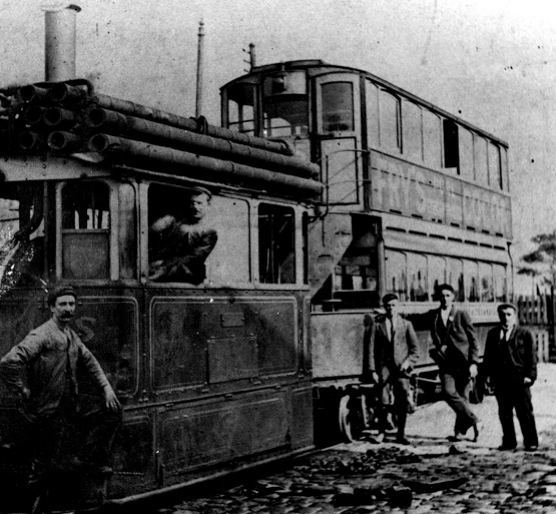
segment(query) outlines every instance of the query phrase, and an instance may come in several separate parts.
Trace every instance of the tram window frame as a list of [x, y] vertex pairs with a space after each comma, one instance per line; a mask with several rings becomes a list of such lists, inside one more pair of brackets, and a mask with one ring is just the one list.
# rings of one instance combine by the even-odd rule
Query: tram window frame
[[399, 297], [400, 301], [406, 301], [408, 297], [408, 291], [407, 254], [404, 252], [394, 250], [386, 249], [385, 254], [386, 274], [385, 272], [386, 292], [395, 294]]
[[430, 109], [424, 108], [423, 111], [423, 135], [424, 161], [427, 166], [440, 169], [442, 166], [442, 136], [441, 117]]
[[500, 146], [492, 141], [488, 140], [487, 145], [487, 152], [489, 175], [489, 182], [492, 187], [498, 189], [503, 190], [503, 177], [502, 172], [501, 151]]
[[409, 252], [407, 254], [408, 299], [412, 302], [429, 302], [431, 297], [429, 289], [429, 272], [427, 255]]
[[475, 181], [474, 145], [474, 139], [473, 132], [466, 128], [459, 126], [459, 144], [460, 150], [459, 155], [460, 175], [461, 177], [470, 181]]
[[422, 107], [419, 105], [404, 98], [401, 105], [402, 133], [402, 151], [405, 156], [422, 164], [423, 158], [423, 120]]
[[[265, 202], [257, 204], [256, 214], [257, 220], [258, 258], [258, 283], [266, 285], [295, 285], [298, 277], [297, 269], [298, 253], [297, 230], [298, 223], [295, 209], [290, 206], [279, 205]], [[277, 227], [279, 232], [286, 230], [286, 238], [278, 238], [276, 232]], [[281, 229], [275, 222], [281, 218], [287, 217]]]
[[379, 125], [380, 147], [388, 151], [395, 153], [401, 153], [402, 149], [401, 118], [401, 101], [400, 97], [390, 90], [384, 89], [379, 89]]
[[[117, 259], [113, 254], [112, 242], [114, 238], [113, 232], [118, 225], [114, 199], [113, 188], [108, 182], [101, 180], [91, 180], [89, 181], [71, 181], [60, 183], [57, 192], [59, 209], [58, 222], [58, 233], [57, 272], [58, 278], [77, 280], [107, 280], [116, 278], [113, 267]], [[89, 194], [91, 202], [81, 216], [74, 207], [78, 201]], [[104, 189], [104, 198], [99, 204], [95, 204], [93, 194], [98, 193], [97, 188]], [[66, 210], [66, 203], [69, 199], [70, 209]], [[68, 189], [76, 189], [66, 196]], [[102, 212], [99, 223], [99, 211]], [[73, 211], [73, 219], [69, 212]]]
[[480, 287], [479, 266], [478, 262], [467, 259], [463, 259], [465, 286], [465, 300], [472, 303], [480, 301]]
[[355, 100], [354, 96], [355, 92], [354, 83], [346, 80], [324, 82], [320, 85], [321, 105], [321, 125], [323, 133], [344, 132], [353, 132], [355, 129]]
[[118, 208], [119, 206], [118, 230], [119, 275], [122, 280], [128, 280], [136, 279], [138, 274], [138, 224], [139, 220], [137, 200], [138, 196], [138, 191], [133, 183], [121, 183], [118, 189]]
[[460, 160], [459, 137], [459, 128], [457, 123], [450, 119], [443, 119], [442, 122], [443, 131], [444, 165], [444, 169], [455, 169], [457, 175], [460, 175]]
[[484, 186], [490, 186], [488, 163], [488, 142], [486, 138], [476, 133], [474, 135], [474, 153], [475, 175], [475, 179], [477, 183]]
[[[245, 83], [239, 83], [227, 89], [226, 108], [225, 118], [227, 128], [233, 131], [243, 133], [249, 135], [257, 135], [258, 129], [258, 125], [256, 117], [257, 87], [255, 84]], [[245, 109], [251, 114], [251, 118], [246, 120]]]
[[218, 232], [213, 225], [213, 195], [197, 191], [192, 187], [153, 182], [149, 184], [146, 193], [146, 231], [148, 235], [144, 251], [144, 263], [145, 277], [149, 284], [155, 286], [173, 286], [192, 288], [205, 287], [208, 283], [208, 260], [218, 243]]

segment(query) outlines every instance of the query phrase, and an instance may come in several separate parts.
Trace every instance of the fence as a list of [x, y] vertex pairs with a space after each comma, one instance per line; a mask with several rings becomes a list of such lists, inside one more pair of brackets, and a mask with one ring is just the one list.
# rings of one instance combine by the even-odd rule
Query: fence
[[547, 362], [556, 361], [554, 337], [554, 322], [555, 318], [554, 313], [554, 303], [551, 295], [542, 295], [538, 296], [519, 296], [516, 302], [518, 309], [518, 318], [520, 324], [528, 327], [533, 334], [535, 340], [539, 362]]

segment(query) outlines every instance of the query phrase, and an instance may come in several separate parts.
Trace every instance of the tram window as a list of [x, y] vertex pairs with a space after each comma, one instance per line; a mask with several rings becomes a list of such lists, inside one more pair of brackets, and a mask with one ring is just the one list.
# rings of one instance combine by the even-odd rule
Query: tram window
[[265, 99], [264, 104], [264, 137], [305, 136], [308, 134], [308, 102], [306, 97], [298, 99], [285, 98], [271, 99]]
[[259, 282], [269, 284], [284, 284], [295, 283], [295, 223], [294, 212], [292, 208], [266, 204], [260, 204], [258, 211], [259, 262]]
[[206, 260], [216, 246], [219, 234], [209, 220], [209, 215], [212, 210], [212, 195], [208, 190], [201, 188], [185, 188], [151, 185], [149, 192], [149, 280], [156, 282], [176, 282], [197, 285], [202, 284], [206, 277]]
[[460, 151], [459, 155], [460, 171], [460, 175], [464, 178], [471, 181], [475, 180], [474, 169], [474, 159], [473, 138], [473, 134], [468, 130], [463, 127], [459, 127], [459, 141]]
[[206, 260], [206, 270], [208, 283], [212, 286], [223, 286], [235, 284], [246, 283], [251, 280], [249, 231], [250, 209], [248, 202], [244, 200], [216, 196], [212, 198], [211, 207], [206, 217], [207, 225], [218, 229], [218, 242]]
[[121, 184], [119, 190], [119, 240], [118, 245], [120, 269], [120, 277], [124, 279], [129, 279], [136, 278], [137, 262], [137, 240], [136, 236], [137, 222], [135, 190], [131, 184]]
[[507, 148], [500, 148], [501, 152], [501, 181], [502, 181], [501, 185], [501, 189], [506, 190], [504, 191], [509, 191], [509, 180], [508, 167], [508, 163]]
[[441, 168], [441, 163], [442, 150], [441, 147], [441, 122], [440, 117], [425, 108], [423, 111], [423, 142], [425, 163], [432, 167]]
[[228, 90], [228, 101], [227, 110], [228, 128], [235, 131], [250, 134], [254, 134], [255, 128], [254, 108], [255, 96], [255, 88], [250, 84], [241, 84], [241, 83]]
[[381, 90], [379, 97], [380, 121], [380, 146], [387, 150], [399, 152], [401, 147], [400, 134], [400, 99], [386, 91]]
[[455, 300], [461, 302], [465, 301], [464, 283], [463, 266], [463, 262], [459, 259], [447, 258], [447, 275], [446, 282], [454, 287], [455, 293]]
[[27, 182], [23, 184], [4, 184], [2, 190], [0, 198], [0, 296], [13, 286], [26, 285], [35, 285], [44, 275], [44, 255], [43, 184]]
[[421, 108], [417, 105], [408, 101], [404, 101], [402, 104], [402, 123], [403, 131], [402, 146], [404, 155], [416, 161], [422, 161], [423, 157], [423, 141], [422, 137], [423, 133]]
[[487, 156], [487, 142], [485, 138], [475, 134], [474, 141], [474, 148], [475, 166], [476, 180], [479, 184], [488, 185], [489, 183], [488, 169]]
[[336, 267], [335, 272], [334, 290], [343, 292], [350, 291], [377, 291], [377, 232], [378, 228], [376, 224], [371, 222], [365, 217], [356, 217], [353, 217], [353, 237], [352, 241]]
[[402, 301], [406, 301], [408, 296], [407, 293], [407, 262], [406, 255], [400, 252], [388, 250], [386, 252], [386, 288], [387, 292], [397, 294], [401, 302]]
[[494, 301], [494, 295], [493, 272], [492, 265], [488, 263], [484, 263], [480, 262], [479, 265], [480, 287], [480, 301], [485, 302], [489, 302]]
[[324, 132], [349, 131], [354, 131], [354, 113], [353, 84], [350, 82], [332, 82], [321, 85], [322, 99], [322, 124]]
[[438, 286], [446, 282], [446, 261], [444, 257], [437, 256], [432, 255], [428, 257], [429, 284], [430, 282], [429, 290], [432, 296], [437, 290]]
[[109, 189], [106, 184], [98, 182], [67, 183], [62, 190], [62, 274], [66, 278], [96, 279], [109, 277], [109, 231], [110, 223], [109, 200]]
[[369, 142], [369, 146], [379, 146], [379, 110], [378, 106], [379, 88], [373, 83], [366, 79], [366, 102], [367, 130]]
[[494, 301], [501, 302], [506, 301], [507, 295], [507, 278], [506, 269], [503, 265], [493, 265], [494, 285]]
[[478, 263], [473, 261], [465, 260], [463, 261], [464, 271], [465, 284], [466, 296], [466, 300], [470, 302], [476, 302], [480, 301], [479, 288], [479, 274]]
[[418, 302], [421, 301], [429, 301], [428, 286], [428, 280], [427, 259], [424, 255], [411, 253], [407, 253], [407, 261], [409, 285], [409, 300]]
[[455, 168], [455, 172], [459, 174], [459, 149], [458, 126], [456, 123], [451, 120], [445, 119], [443, 122], [444, 150], [444, 168]]
[[497, 145], [489, 141], [488, 144], [488, 158], [489, 178], [489, 182], [492, 187], [496, 188], [503, 189], [502, 169], [501, 162], [500, 147]]

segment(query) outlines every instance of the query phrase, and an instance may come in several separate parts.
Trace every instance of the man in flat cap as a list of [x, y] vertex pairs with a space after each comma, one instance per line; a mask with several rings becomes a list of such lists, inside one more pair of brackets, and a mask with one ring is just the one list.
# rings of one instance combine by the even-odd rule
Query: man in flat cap
[[150, 259], [149, 280], [164, 282], [184, 282], [197, 285], [201, 284], [206, 278], [205, 261], [217, 243], [217, 231], [207, 226], [204, 219], [209, 209], [212, 196], [210, 190], [200, 187], [195, 187], [190, 192], [180, 212], [175, 214], [168, 214], [158, 219], [151, 226], [149, 235]]
[[[111, 472], [109, 464], [110, 448], [115, 431], [121, 420], [121, 406], [99, 363], [69, 324], [74, 317], [76, 305], [76, 293], [72, 287], [63, 286], [52, 289], [47, 296], [52, 316], [48, 321], [31, 331], [23, 341], [13, 347], [0, 361], [0, 377], [20, 397], [24, 416], [28, 422], [32, 437], [29, 443], [33, 460], [33, 470], [29, 485], [38, 489], [43, 485], [45, 474], [54, 469], [79, 470], [90, 473], [107, 474]], [[79, 434], [79, 455], [68, 455], [68, 449], [62, 447], [68, 434]], [[82, 379], [88, 379], [97, 389], [98, 395], [84, 401], [79, 387]]]
[[530, 451], [536, 450], [538, 446], [538, 438], [532, 403], [531, 388], [537, 377], [537, 356], [533, 337], [530, 331], [517, 324], [517, 307], [507, 302], [498, 306], [498, 315], [501, 323], [489, 331], [486, 340], [484, 363], [485, 372], [494, 390], [498, 405], [499, 415], [503, 433], [502, 445], [499, 450], [514, 450], [517, 445], [513, 416], [514, 408], [521, 428], [525, 450]]
[[469, 429], [473, 428], [474, 433], [473, 440], [477, 441], [479, 434], [479, 420], [470, 407], [469, 397], [472, 381], [478, 374], [479, 354], [479, 344], [472, 321], [468, 313], [454, 306], [455, 292], [452, 286], [448, 284], [442, 284], [435, 289], [440, 303], [439, 308], [429, 312], [431, 316], [430, 324], [432, 340], [434, 347], [430, 352], [439, 367], [443, 395], [445, 400], [456, 415], [454, 435], [449, 436], [449, 440], [456, 441], [462, 440]]
[[387, 407], [389, 403], [389, 391], [392, 390], [394, 397], [394, 408], [397, 424], [397, 433], [396, 442], [405, 445], [410, 444], [405, 435], [405, 430], [408, 412], [412, 410], [412, 403], [410, 383], [410, 372], [417, 360], [418, 354], [418, 340], [412, 324], [400, 316], [398, 312], [398, 296], [394, 294], [386, 294], [382, 299], [385, 315], [377, 317], [374, 332], [372, 338], [372, 351], [370, 357], [374, 363], [372, 371], [374, 380], [378, 382], [380, 390], [381, 409], [379, 413], [379, 434], [377, 439], [378, 443], [384, 439], [387, 421]]

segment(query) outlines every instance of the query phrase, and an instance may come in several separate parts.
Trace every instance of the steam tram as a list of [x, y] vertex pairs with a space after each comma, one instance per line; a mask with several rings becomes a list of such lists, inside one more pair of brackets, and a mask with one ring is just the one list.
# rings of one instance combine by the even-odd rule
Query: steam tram
[[[313, 443], [309, 326], [307, 221], [315, 198], [323, 193], [316, 165], [292, 156], [287, 144], [235, 133], [206, 123], [204, 119], [185, 118], [97, 93], [85, 79], [25, 85], [2, 91], [0, 186], [1, 327], [0, 354], [4, 354], [33, 328], [51, 317], [44, 290], [52, 284], [71, 283], [79, 293], [75, 327], [84, 342], [97, 357], [124, 406], [124, 421], [114, 447], [114, 475], [108, 480], [76, 476], [64, 477], [62, 495], [53, 483], [52, 501], [82, 507], [109, 502], [117, 504], [172, 490], [202, 478], [212, 477], [306, 451]], [[157, 281], [148, 274], [152, 250], [152, 224], [163, 215], [180, 213], [188, 196], [200, 186], [212, 196], [202, 223], [217, 233], [217, 242], [204, 263], [207, 277], [197, 285], [174, 279]], [[10, 452], [18, 450], [19, 405], [5, 389], [0, 394], [2, 458], [0, 464], [5, 491], [14, 491], [16, 504], [24, 479], [6, 467]], [[10, 502], [3, 500], [2, 509], [10, 509]]]
[[[510, 251], [512, 232], [507, 144], [489, 133], [369, 73], [349, 67], [330, 65], [316, 59], [258, 66], [221, 88], [223, 126], [244, 134], [287, 141], [301, 158], [320, 164], [320, 179], [326, 186], [309, 227], [309, 280], [311, 301], [312, 359], [315, 400], [315, 425], [335, 428], [349, 440], [364, 426], [368, 386], [362, 383], [363, 361], [369, 357], [364, 336], [385, 292], [399, 295], [403, 312], [414, 321], [420, 341], [420, 361], [416, 369], [416, 394], [437, 388], [436, 367], [429, 357], [430, 337], [419, 315], [435, 307], [434, 292], [437, 285], [448, 281], [456, 290], [456, 301], [463, 302], [477, 327], [479, 339], [483, 342], [490, 324], [497, 321], [496, 304], [511, 298], [512, 266]], [[478, 379], [474, 391], [475, 402], [482, 400], [483, 384]]]

